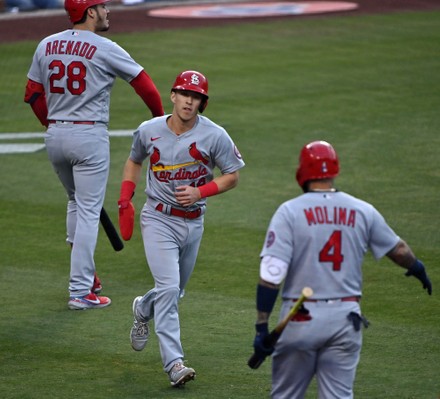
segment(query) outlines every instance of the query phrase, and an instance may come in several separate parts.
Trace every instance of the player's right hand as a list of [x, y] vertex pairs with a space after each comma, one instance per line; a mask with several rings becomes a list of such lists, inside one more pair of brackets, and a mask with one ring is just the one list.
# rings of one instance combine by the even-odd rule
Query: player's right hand
[[256, 330], [256, 334], [253, 345], [255, 354], [262, 359], [272, 354], [274, 350], [274, 346], [266, 346], [264, 341], [269, 334], [268, 327], [268, 323], [261, 323], [255, 325]]
[[129, 180], [124, 180], [121, 185], [120, 196], [118, 203], [119, 213], [119, 225], [120, 231], [122, 238], [126, 241], [130, 240], [132, 236], [134, 227], [134, 221], [135, 209], [133, 204], [131, 200], [134, 195], [134, 191], [136, 187], [136, 185], [133, 181]]
[[135, 210], [134, 206], [132, 202], [127, 200], [118, 200], [119, 214], [119, 225], [120, 231], [122, 238], [126, 241], [130, 240], [132, 236], [134, 228], [134, 220]]

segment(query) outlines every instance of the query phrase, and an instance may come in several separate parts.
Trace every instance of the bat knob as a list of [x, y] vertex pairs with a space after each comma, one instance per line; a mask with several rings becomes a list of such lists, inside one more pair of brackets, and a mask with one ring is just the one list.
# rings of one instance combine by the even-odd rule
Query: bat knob
[[255, 353], [249, 358], [247, 365], [252, 369], [256, 369], [260, 367], [260, 366], [264, 361], [266, 357], [263, 357]]

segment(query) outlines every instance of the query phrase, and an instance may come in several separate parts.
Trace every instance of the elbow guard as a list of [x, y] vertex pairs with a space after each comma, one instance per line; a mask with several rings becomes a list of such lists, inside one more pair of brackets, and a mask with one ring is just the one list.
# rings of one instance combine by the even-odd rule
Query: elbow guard
[[43, 85], [29, 79], [26, 86], [25, 94], [24, 98], [24, 102], [31, 104], [32, 104], [36, 101], [38, 97], [45, 93]]
[[29, 79], [26, 88], [25, 94], [24, 101], [30, 105], [34, 113], [39, 120], [42, 125], [46, 127], [48, 126], [48, 119], [47, 121], [48, 112], [45, 93], [43, 85]]

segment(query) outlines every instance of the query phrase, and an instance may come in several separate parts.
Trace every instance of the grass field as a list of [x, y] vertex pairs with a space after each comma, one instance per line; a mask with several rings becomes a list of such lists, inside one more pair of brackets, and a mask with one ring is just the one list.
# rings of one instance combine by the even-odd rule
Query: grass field
[[[206, 74], [210, 82], [210, 101], [205, 114], [226, 128], [237, 143], [247, 165], [237, 189], [209, 200], [204, 236], [196, 269], [180, 307], [183, 343], [188, 363], [197, 370], [197, 379], [182, 390], [171, 389], [161, 367], [158, 344], [154, 333], [146, 351], [136, 354], [129, 345], [132, 300], [152, 286], [138, 228], [124, 250], [115, 254], [101, 230], [96, 255], [97, 267], [104, 285], [104, 293], [113, 299], [112, 307], [97, 311], [75, 312], [67, 311], [69, 252], [64, 242], [65, 195], [43, 151], [32, 154], [0, 155], [0, 286], [2, 309], [0, 316], [0, 398], [139, 398], [232, 399], [269, 397], [270, 385], [270, 359], [254, 372], [245, 365], [252, 351], [255, 313], [255, 286], [258, 278], [259, 254], [269, 219], [281, 202], [301, 193], [294, 179], [298, 151], [309, 140], [324, 139], [333, 143], [341, 159], [341, 173], [337, 187], [373, 203], [425, 263], [433, 284], [433, 296], [427, 296], [416, 279], [403, 277], [403, 272], [386, 259], [376, 263], [369, 254], [365, 260], [363, 310], [372, 325], [364, 333], [364, 345], [355, 385], [356, 399], [436, 399], [440, 397], [440, 320], [438, 288], [440, 284], [440, 236], [439, 231], [440, 65], [440, 12], [302, 20], [288, 19], [280, 22], [237, 25], [226, 27], [109, 36], [129, 51], [150, 73], [162, 94], [167, 113], [171, 110], [167, 95], [176, 74], [185, 69], [196, 69]], [[28, 106], [22, 102], [27, 71], [37, 42], [27, 42], [1, 46], [0, 132], [43, 131]], [[132, 129], [149, 116], [130, 86], [118, 80], [112, 95], [110, 129]], [[105, 206], [116, 223], [121, 172], [131, 144], [130, 138], [113, 138], [111, 144], [111, 170]], [[138, 211], [145, 199], [139, 186], [134, 201]], [[313, 383], [307, 398], [316, 398], [316, 387]]]

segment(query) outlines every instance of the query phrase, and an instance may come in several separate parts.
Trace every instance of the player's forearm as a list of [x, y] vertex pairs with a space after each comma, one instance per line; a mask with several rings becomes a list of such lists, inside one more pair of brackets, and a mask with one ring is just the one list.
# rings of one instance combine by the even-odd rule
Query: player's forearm
[[127, 180], [132, 182], [136, 185], [137, 185], [140, 179], [141, 174], [142, 170], [142, 164], [139, 164], [133, 161], [129, 158], [128, 158], [125, 164], [123, 172], [122, 180], [125, 181]]
[[231, 189], [235, 187], [238, 183], [239, 175], [239, 171], [228, 174], [225, 174], [215, 178], [215, 179], [208, 183], [204, 185], [198, 187], [200, 197], [195, 200], [208, 197], [222, 193]]
[[416, 262], [416, 256], [406, 242], [401, 239], [396, 246], [387, 254], [387, 257], [397, 264], [403, 268], [408, 269]]
[[257, 317], [256, 324], [268, 323], [269, 322], [270, 314], [272, 313], [257, 311]]
[[138, 76], [131, 81], [130, 84], [148, 107], [154, 117], [160, 116], [164, 115], [164, 111], [160, 95], [155, 85], [152, 80], [149, 76], [145, 71], [141, 71]]
[[426, 272], [425, 267], [422, 261], [418, 260], [413, 252], [409, 246], [405, 241], [401, 240], [398, 243], [387, 255], [390, 259], [398, 265], [407, 270], [408, 271], [404, 274], [408, 277], [413, 276], [420, 280], [424, 290], [425, 288], [430, 296], [432, 293], [432, 284]]
[[257, 286], [256, 298], [257, 318], [256, 324], [267, 323], [274, 307], [278, 295], [279, 289], [279, 285], [273, 284], [266, 281], [260, 278], [259, 282]]
[[30, 103], [32, 109], [35, 115], [43, 126], [48, 127], [49, 122], [47, 118], [48, 114], [48, 110], [45, 96], [44, 94], [40, 96], [34, 101], [35, 102]]
[[239, 179], [239, 172], [237, 171], [229, 174], [226, 174], [216, 177], [213, 181], [217, 184], [218, 188], [218, 193], [222, 193], [227, 191], [237, 186]]

